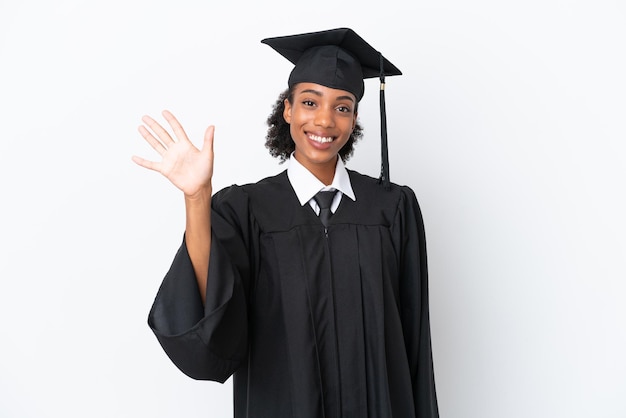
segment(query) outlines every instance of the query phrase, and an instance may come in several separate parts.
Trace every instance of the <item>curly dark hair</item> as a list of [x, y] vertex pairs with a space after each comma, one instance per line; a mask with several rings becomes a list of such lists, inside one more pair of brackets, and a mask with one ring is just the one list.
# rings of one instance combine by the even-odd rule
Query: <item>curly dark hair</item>
[[[266, 137], [265, 147], [269, 149], [270, 154], [274, 157], [280, 158], [281, 163], [287, 160], [295, 149], [295, 145], [290, 134], [290, 126], [285, 120], [283, 116], [285, 106], [284, 102], [286, 98], [293, 105], [294, 86], [281, 93], [273, 106], [273, 110], [266, 122], [269, 127]], [[353, 153], [355, 144], [363, 135], [363, 129], [357, 120], [357, 122], [347, 142], [339, 151], [339, 155], [345, 163]], [[354, 109], [355, 113], [358, 111], [358, 102]]]

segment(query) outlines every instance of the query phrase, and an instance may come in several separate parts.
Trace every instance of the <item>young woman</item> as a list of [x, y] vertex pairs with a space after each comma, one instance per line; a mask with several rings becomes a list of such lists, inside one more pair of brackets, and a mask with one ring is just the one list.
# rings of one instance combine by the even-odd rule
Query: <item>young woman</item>
[[188, 376], [222, 382], [234, 374], [235, 417], [438, 417], [431, 351], [425, 241], [422, 217], [414, 194], [409, 188], [374, 179], [346, 169], [344, 165], [362, 131], [357, 122], [358, 104], [364, 93], [364, 78], [401, 72], [349, 28], [263, 40], [296, 65], [289, 78], [289, 89], [281, 95], [268, 122], [270, 126], [266, 144], [273, 156], [290, 161], [286, 171], [253, 184], [229, 187], [214, 194], [211, 186], [213, 127], [207, 129], [202, 149], [195, 148], [172, 113], [163, 112], [176, 140], [151, 117], [145, 116], [139, 132], [162, 157], [160, 163], [133, 157], [139, 165], [162, 173], [185, 194], [186, 228], [184, 240], [161, 286], [149, 316], [149, 324], [172, 361]]

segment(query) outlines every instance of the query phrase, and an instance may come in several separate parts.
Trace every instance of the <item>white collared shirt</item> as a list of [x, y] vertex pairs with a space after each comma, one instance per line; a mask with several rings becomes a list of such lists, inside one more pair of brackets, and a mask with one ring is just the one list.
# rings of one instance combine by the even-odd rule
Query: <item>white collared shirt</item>
[[319, 191], [336, 190], [338, 191], [334, 198], [330, 208], [333, 213], [336, 211], [343, 195], [345, 195], [354, 201], [356, 200], [351, 184], [348, 173], [341, 158], [338, 157], [332, 184], [328, 186], [325, 185], [300, 163], [295, 158], [292, 154], [288, 162], [287, 175], [301, 205], [309, 204], [319, 216], [319, 207], [313, 198]]

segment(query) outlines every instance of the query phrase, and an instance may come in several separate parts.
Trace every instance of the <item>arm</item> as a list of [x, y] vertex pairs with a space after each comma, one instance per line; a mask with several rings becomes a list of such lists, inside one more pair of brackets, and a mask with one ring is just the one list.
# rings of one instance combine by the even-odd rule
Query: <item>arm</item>
[[[148, 316], [148, 323], [166, 353], [178, 368], [192, 378], [224, 382], [240, 365], [247, 353], [247, 313], [245, 285], [242, 274], [246, 274], [245, 251], [239, 251], [242, 245], [234, 244], [238, 250], [230, 253], [219, 240], [220, 234], [229, 236], [230, 224], [218, 213], [211, 214], [212, 192], [211, 182], [213, 163], [213, 126], [207, 128], [201, 151], [192, 145], [181, 126], [171, 113], [164, 111], [163, 115], [171, 127], [175, 139], [153, 119], [147, 116], [142, 117], [144, 124], [138, 128], [144, 138], [161, 157], [161, 162], [153, 162], [134, 156], [133, 160], [140, 166], [159, 172], [167, 178], [184, 193], [186, 213], [186, 231], [184, 240], [163, 280]], [[239, 264], [232, 262], [241, 254], [245, 254]], [[243, 272], [236, 269], [238, 265], [243, 264]], [[212, 239], [215, 227], [217, 231], [216, 239]]]
[[211, 205], [211, 190], [210, 188], [195, 196], [185, 196], [186, 220], [186, 242], [187, 248], [198, 284], [199, 290], [203, 304], [206, 302], [206, 293], [210, 251], [211, 249], [211, 223], [210, 219]]
[[133, 161], [139, 165], [162, 174], [184, 193], [186, 213], [186, 240], [187, 250], [195, 273], [203, 303], [205, 302], [209, 259], [211, 244], [211, 225], [210, 212], [212, 188], [211, 183], [213, 168], [213, 145], [214, 127], [210, 126], [205, 132], [203, 148], [200, 150], [191, 143], [181, 125], [169, 111], [164, 111], [163, 115], [173, 130], [176, 140], [158, 123], [149, 116], [144, 116], [142, 120], [147, 127], [141, 124], [139, 131], [143, 137], [162, 158], [160, 162], [149, 161], [133, 155]]

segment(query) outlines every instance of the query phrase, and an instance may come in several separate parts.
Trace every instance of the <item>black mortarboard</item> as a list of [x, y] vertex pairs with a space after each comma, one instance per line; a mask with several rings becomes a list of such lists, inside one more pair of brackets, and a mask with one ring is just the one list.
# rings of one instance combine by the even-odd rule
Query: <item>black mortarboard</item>
[[384, 90], [385, 76], [401, 75], [401, 71], [390, 62], [351, 29], [345, 28], [339, 28], [330, 30], [263, 39], [261, 42], [270, 46], [295, 65], [290, 75], [288, 83], [289, 87], [301, 82], [310, 82], [337, 89], [349, 91], [360, 101], [364, 93], [364, 84], [363, 79], [368, 78], [379, 77], [381, 82], [380, 96], [381, 118], [381, 145], [382, 157], [381, 180], [387, 187], [389, 183], [389, 175]]

